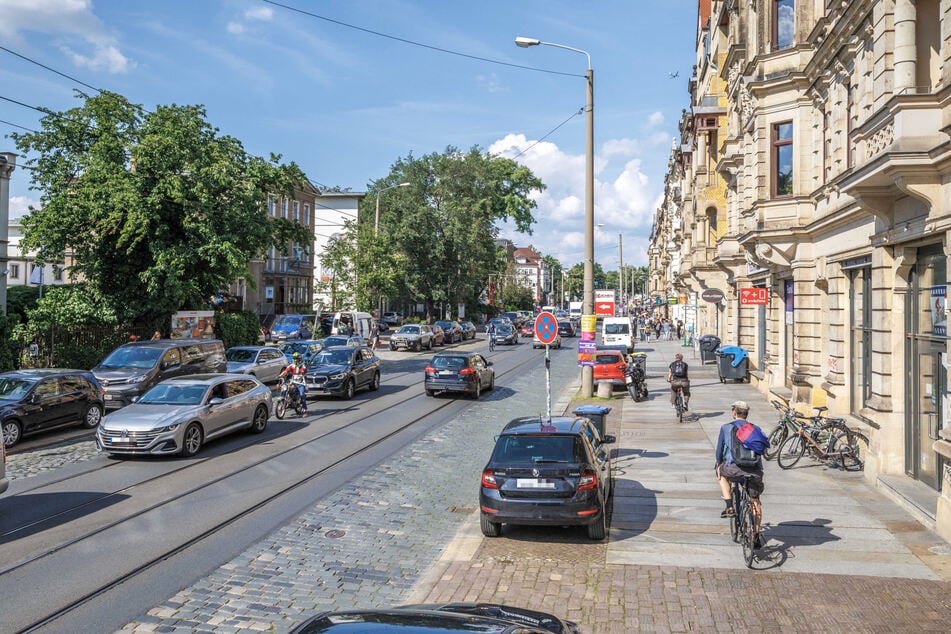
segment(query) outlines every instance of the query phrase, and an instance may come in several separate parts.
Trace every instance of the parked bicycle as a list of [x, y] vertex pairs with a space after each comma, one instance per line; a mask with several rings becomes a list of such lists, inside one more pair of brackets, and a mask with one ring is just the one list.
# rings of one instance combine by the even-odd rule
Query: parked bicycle
[[745, 478], [740, 481], [735, 479], [731, 484], [731, 488], [734, 512], [731, 518], [731, 536], [734, 542], [738, 542], [742, 545], [744, 560], [748, 568], [752, 568], [754, 557], [754, 534], [756, 523], [747, 487], [749, 479]]
[[792, 435], [796, 434], [799, 429], [804, 427], [808, 428], [808, 432], [815, 438], [820, 445], [826, 444], [833, 433], [838, 432], [851, 431], [865, 438], [860, 432], [850, 429], [843, 418], [826, 417], [824, 413], [829, 409], [825, 407], [814, 407], [816, 413], [810, 417], [806, 417], [784, 403], [773, 399], [772, 404], [780, 413], [779, 425], [769, 434], [769, 446], [763, 457], [769, 460], [775, 457], [783, 443]]
[[801, 425], [782, 443], [776, 455], [778, 465], [784, 469], [789, 469], [797, 464], [802, 457], [808, 452], [812, 458], [836, 468], [851, 471], [861, 471], [864, 467], [864, 459], [868, 446], [868, 439], [863, 433], [846, 428], [840, 428], [837, 423], [828, 423], [820, 425]]
[[274, 413], [277, 419], [283, 419], [288, 407], [292, 408], [297, 416], [301, 416], [305, 413], [303, 407], [297, 387], [286, 378], [281, 378], [278, 382], [278, 396], [275, 400], [274, 407]]

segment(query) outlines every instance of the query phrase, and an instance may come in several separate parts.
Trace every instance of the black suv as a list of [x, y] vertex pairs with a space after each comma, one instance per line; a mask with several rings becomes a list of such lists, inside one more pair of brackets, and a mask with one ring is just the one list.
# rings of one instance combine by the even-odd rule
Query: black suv
[[0, 423], [3, 433], [3, 441], [6, 447], [14, 446], [24, 436], [45, 430], [68, 425], [81, 425], [90, 429], [98, 426], [103, 414], [103, 390], [90, 371], [65, 369], [24, 369], [0, 374]]
[[605, 446], [615, 442], [615, 436], [600, 436], [594, 423], [587, 418], [563, 417], [550, 418], [528, 417], [512, 420], [503, 429], [482, 475], [480, 493], [481, 529], [484, 535], [491, 537], [500, 536], [502, 523], [549, 526], [586, 525], [589, 539], [603, 540], [607, 533], [607, 509], [613, 483], [610, 456]]
[[381, 378], [381, 361], [368, 346], [334, 346], [323, 349], [311, 358], [305, 378], [305, 387], [307, 396], [322, 395], [333, 395], [348, 399], [352, 398], [356, 391], [365, 387], [372, 391], [379, 390]]

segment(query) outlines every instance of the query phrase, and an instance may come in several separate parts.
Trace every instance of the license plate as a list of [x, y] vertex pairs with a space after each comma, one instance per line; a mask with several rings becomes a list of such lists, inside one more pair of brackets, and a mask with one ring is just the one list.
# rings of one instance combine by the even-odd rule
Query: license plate
[[441, 376], [449, 376], [453, 374], [453, 372], [452, 371], [444, 370], [437, 373]]
[[114, 395], [110, 394], [105, 394], [104, 396], [104, 400], [114, 400]]
[[629, 384], [632, 383], [632, 379], [631, 377], [626, 375], [625, 378], [625, 383]]
[[131, 442], [131, 438], [125, 437], [111, 437], [110, 440], [113, 443], [126, 443]]
[[518, 478], [516, 481], [516, 488], [523, 489], [555, 489], [555, 484], [553, 481], [541, 479], [534, 479]]

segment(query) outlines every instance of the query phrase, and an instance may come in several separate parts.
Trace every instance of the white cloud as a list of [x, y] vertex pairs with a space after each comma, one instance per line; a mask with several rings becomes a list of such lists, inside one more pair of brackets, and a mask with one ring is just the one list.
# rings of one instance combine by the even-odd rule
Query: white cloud
[[663, 113], [657, 110], [648, 117], [648, 125], [652, 127], [657, 127], [663, 124], [665, 120]]
[[136, 65], [118, 49], [116, 38], [107, 31], [99, 19], [94, 15], [91, 0], [0, 0], [0, 12], [4, 16], [0, 23], [0, 39], [11, 39], [18, 42], [20, 32], [27, 31], [75, 37], [66, 45], [61, 46], [61, 50], [78, 66], [98, 70], [104, 69], [111, 73], [125, 73]]
[[269, 7], [255, 7], [245, 11], [244, 15], [245, 19], [254, 20], [270, 21], [273, 17], [273, 10]]
[[476, 79], [479, 85], [489, 93], [494, 93], [507, 92], [507, 88], [502, 85], [495, 73], [492, 73], [488, 75], [477, 75]]
[[9, 200], [9, 217], [12, 219], [21, 217], [28, 214], [30, 205], [37, 208], [40, 206], [38, 201], [29, 198], [25, 196], [12, 196]]
[[624, 139], [613, 139], [608, 141], [603, 144], [601, 153], [604, 158], [611, 158], [615, 156], [633, 156], [639, 153], [640, 149], [640, 143], [635, 139], [626, 138]]
[[243, 25], [237, 22], [229, 22], [226, 26], [227, 32], [232, 34], [239, 35], [243, 33], [245, 29]]

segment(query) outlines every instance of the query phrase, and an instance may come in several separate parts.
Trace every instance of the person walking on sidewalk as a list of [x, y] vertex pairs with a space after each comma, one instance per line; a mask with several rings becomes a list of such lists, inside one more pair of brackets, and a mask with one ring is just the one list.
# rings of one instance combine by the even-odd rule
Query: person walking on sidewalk
[[[721, 426], [715, 451], [716, 461], [716, 471], [725, 507], [721, 514], [722, 519], [734, 514], [731, 491], [731, 481], [746, 479], [755, 524], [753, 539], [753, 547], [757, 549], [762, 548], [763, 543], [760, 534], [762, 519], [762, 506], [760, 497], [764, 489], [762, 459], [760, 455], [757, 466], [741, 467], [734, 462], [732, 447], [735, 430], [748, 423], [749, 405], [743, 401], [737, 401], [732, 404], [733, 420]], [[759, 442], [768, 441], [760, 428], [750, 423], [755, 429], [751, 436], [756, 436]]]
[[678, 388], [682, 390], [683, 396], [684, 410], [687, 411], [690, 397], [690, 383], [688, 373], [688, 364], [684, 361], [682, 353], [676, 353], [674, 361], [670, 364], [668, 369], [667, 380], [671, 385], [671, 406], [676, 408], [676, 399]]

